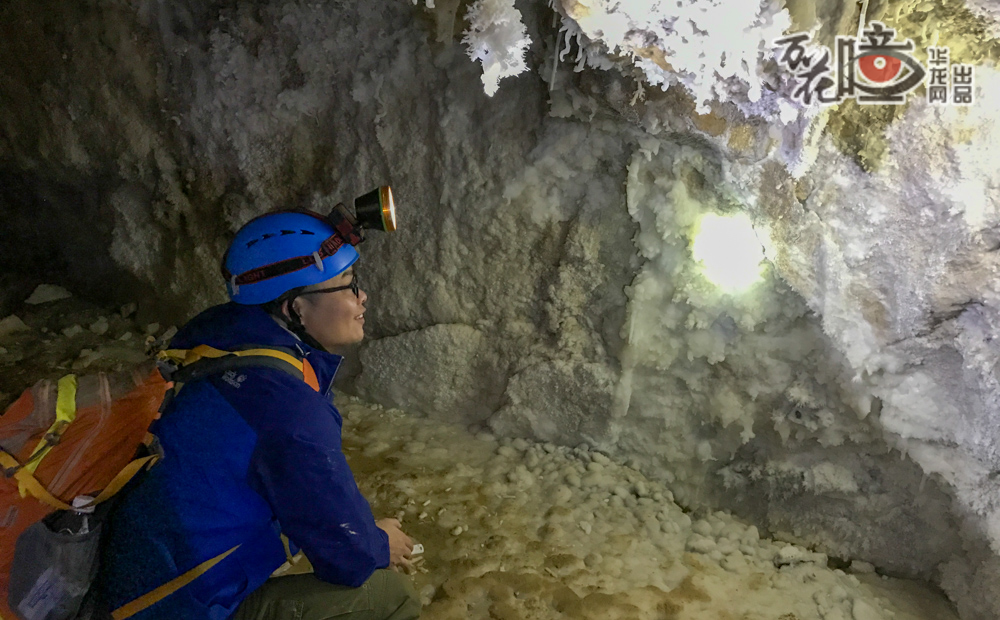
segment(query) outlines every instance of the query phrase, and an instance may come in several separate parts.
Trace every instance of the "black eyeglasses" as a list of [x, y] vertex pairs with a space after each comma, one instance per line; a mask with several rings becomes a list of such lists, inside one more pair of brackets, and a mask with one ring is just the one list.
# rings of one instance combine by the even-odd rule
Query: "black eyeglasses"
[[334, 287], [301, 292], [299, 296], [314, 294], [337, 292], [338, 291], [350, 289], [356, 297], [360, 298], [359, 283], [357, 272], [352, 272], [351, 280], [349, 284], [344, 286]]

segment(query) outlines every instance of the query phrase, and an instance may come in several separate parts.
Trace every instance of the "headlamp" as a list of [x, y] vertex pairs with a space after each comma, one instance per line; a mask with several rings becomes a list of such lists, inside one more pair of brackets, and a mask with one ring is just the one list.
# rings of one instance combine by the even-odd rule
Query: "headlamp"
[[396, 219], [394, 201], [390, 186], [382, 186], [355, 199], [355, 210], [358, 223], [362, 228], [376, 228], [388, 232], [396, 231]]
[[390, 186], [382, 186], [354, 199], [354, 214], [342, 203], [337, 204], [328, 215], [327, 219], [347, 242], [356, 245], [364, 240], [364, 229], [371, 229], [392, 232], [396, 230], [396, 222], [395, 207], [392, 192]]

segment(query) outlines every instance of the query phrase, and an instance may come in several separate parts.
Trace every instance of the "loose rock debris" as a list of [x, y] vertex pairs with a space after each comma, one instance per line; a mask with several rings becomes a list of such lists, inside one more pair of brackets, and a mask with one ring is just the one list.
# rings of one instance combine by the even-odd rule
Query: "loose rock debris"
[[[176, 332], [176, 327], [161, 328], [156, 324], [145, 325], [137, 321], [134, 304], [129, 304], [116, 311], [98, 307], [83, 300], [71, 296], [61, 288], [56, 293], [39, 286], [16, 313], [0, 318], [0, 410], [5, 409], [25, 389], [42, 379], [57, 379], [69, 373], [83, 374], [126, 369], [149, 359], [149, 353], [163, 347]], [[41, 289], [43, 302], [27, 304], [33, 298], [38, 299]]]
[[669, 489], [597, 451], [494, 437], [368, 405], [352, 397], [340, 397], [339, 406], [345, 418], [344, 446], [348, 459], [377, 516], [400, 516], [405, 530], [424, 546], [424, 561], [414, 578], [426, 606], [424, 617], [434, 619], [497, 618], [501, 619], [842, 620], [949, 620], [958, 618], [939, 594], [914, 583], [884, 578], [865, 569], [854, 575], [828, 568], [828, 556], [796, 545], [761, 538], [757, 528], [722, 512], [691, 515], [674, 503]]
[[35, 305], [43, 304], [71, 297], [71, 293], [62, 287], [46, 284], [40, 284], [35, 289], [31, 295], [25, 300], [24, 304]]

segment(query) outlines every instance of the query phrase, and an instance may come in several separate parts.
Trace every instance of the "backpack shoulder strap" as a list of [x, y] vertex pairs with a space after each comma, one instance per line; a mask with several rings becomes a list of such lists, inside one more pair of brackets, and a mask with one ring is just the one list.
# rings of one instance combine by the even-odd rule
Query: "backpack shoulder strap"
[[200, 345], [190, 349], [172, 349], [161, 352], [158, 357], [170, 381], [175, 382], [175, 391], [179, 391], [181, 385], [185, 383], [228, 371], [250, 367], [266, 367], [280, 370], [305, 382], [316, 391], [320, 391], [315, 371], [304, 356], [294, 349], [283, 347], [268, 347], [253, 345], [233, 351], [225, 351], [205, 345]]

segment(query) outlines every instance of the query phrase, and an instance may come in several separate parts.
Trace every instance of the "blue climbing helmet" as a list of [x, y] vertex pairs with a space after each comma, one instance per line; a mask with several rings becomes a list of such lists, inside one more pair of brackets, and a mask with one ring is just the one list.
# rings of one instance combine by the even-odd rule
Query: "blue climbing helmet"
[[333, 226], [322, 218], [305, 212], [278, 212], [261, 216], [249, 222], [238, 231], [227, 252], [223, 262], [223, 275], [226, 279], [229, 298], [238, 304], [255, 305], [273, 301], [289, 290], [323, 282], [347, 270], [360, 256], [354, 245], [341, 237]]
[[239, 304], [256, 305], [274, 301], [289, 291], [329, 280], [349, 268], [359, 257], [356, 247], [364, 240], [364, 229], [376, 229], [390, 232], [396, 229], [395, 208], [391, 188], [382, 186], [355, 199], [353, 213], [340, 203], [325, 217], [309, 211], [282, 211], [265, 214], [250, 221], [237, 232], [223, 259], [222, 269], [230, 299]]

